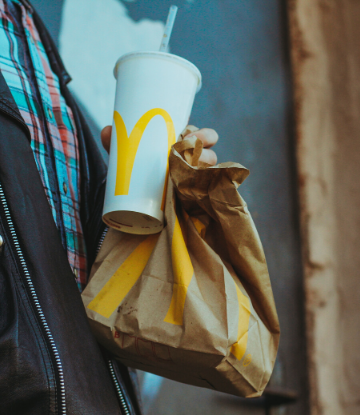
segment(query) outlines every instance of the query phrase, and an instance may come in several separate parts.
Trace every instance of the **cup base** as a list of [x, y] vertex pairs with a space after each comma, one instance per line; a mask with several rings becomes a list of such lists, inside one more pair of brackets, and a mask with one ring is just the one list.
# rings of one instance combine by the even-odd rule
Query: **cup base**
[[102, 218], [104, 223], [110, 227], [119, 231], [131, 234], [143, 235], [147, 235], [159, 233], [163, 228], [164, 226], [162, 222], [155, 218], [146, 214], [132, 211], [113, 211], [105, 214]]

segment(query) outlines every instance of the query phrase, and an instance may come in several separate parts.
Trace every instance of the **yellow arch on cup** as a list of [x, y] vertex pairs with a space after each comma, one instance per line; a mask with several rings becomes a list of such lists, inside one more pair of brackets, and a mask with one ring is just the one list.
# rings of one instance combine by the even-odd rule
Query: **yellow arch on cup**
[[[127, 195], [129, 191], [132, 172], [137, 151], [144, 132], [148, 124], [155, 116], [160, 115], [164, 120], [166, 125], [168, 136], [168, 157], [172, 146], [176, 141], [175, 128], [172, 120], [168, 112], [160, 108], [155, 108], [148, 111], [138, 120], [129, 136], [124, 122], [119, 112], [114, 111], [114, 121], [116, 129], [117, 139], [117, 172], [115, 188], [115, 196], [122, 195]], [[167, 166], [165, 183], [161, 207], [162, 211], [164, 209], [168, 175], [168, 164]]]

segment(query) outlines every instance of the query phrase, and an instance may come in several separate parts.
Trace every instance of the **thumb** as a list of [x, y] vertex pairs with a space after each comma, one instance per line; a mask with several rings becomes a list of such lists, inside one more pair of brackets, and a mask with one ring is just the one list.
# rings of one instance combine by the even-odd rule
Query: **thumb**
[[109, 125], [109, 126], [104, 127], [101, 132], [101, 141], [103, 146], [108, 153], [109, 153], [110, 147], [111, 134], [112, 130], [112, 126]]

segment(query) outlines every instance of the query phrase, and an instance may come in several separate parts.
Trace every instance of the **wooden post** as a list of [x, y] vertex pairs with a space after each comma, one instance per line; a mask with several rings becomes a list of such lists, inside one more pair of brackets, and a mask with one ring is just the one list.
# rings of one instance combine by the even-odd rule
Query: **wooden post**
[[354, 415], [360, 413], [360, 332], [359, 328], [360, 310], [360, 2], [352, 0], [288, 0], [288, 4], [295, 105], [298, 175], [306, 303], [308, 358], [310, 378], [311, 415]]

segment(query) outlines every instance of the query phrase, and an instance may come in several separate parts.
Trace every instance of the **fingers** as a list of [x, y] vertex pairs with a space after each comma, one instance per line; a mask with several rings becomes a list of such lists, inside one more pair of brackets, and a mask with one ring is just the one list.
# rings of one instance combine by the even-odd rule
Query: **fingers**
[[103, 146], [108, 153], [109, 153], [110, 148], [110, 144], [112, 128], [111, 126], [107, 126], [103, 128], [101, 132], [101, 141]]
[[[214, 129], [203, 128], [195, 132], [188, 133], [184, 138], [194, 135], [202, 141], [204, 145], [204, 148], [200, 157], [199, 161], [204, 162], [210, 165], [216, 165], [217, 161], [217, 156], [215, 152], [209, 148], [215, 145], [218, 140], [218, 135]], [[104, 148], [109, 154], [111, 137], [112, 127], [107, 125], [101, 132], [101, 140]]]
[[213, 150], [209, 149], [214, 146], [218, 142], [219, 137], [216, 131], [212, 129], [207, 128], [203, 128], [194, 132], [191, 132], [183, 138], [195, 136], [200, 139], [203, 143], [204, 147], [201, 155], [199, 161], [206, 163], [210, 165], [216, 165], [217, 161], [217, 155]]
[[205, 149], [210, 148], [216, 144], [219, 138], [219, 137], [216, 131], [212, 129], [207, 128], [203, 128], [195, 132], [192, 132], [186, 135], [184, 138], [189, 137], [194, 135], [202, 141]]
[[202, 151], [202, 153], [199, 159], [199, 161], [204, 162], [212, 166], [216, 165], [217, 163], [217, 156], [215, 152], [213, 150], [204, 148]]

